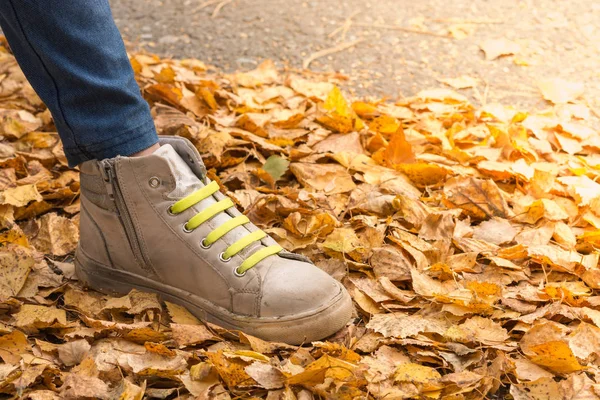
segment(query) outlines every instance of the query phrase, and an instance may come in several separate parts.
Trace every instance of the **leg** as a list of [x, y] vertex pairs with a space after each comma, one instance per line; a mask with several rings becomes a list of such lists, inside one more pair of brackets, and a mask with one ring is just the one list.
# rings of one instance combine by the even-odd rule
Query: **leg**
[[134, 154], [155, 145], [158, 140], [148, 106], [142, 97], [126, 53], [122, 39], [114, 23], [107, 0], [2, 0], [0, 4], [0, 24], [21, 67], [33, 87], [51, 111], [65, 150], [70, 165], [74, 166], [88, 160]]

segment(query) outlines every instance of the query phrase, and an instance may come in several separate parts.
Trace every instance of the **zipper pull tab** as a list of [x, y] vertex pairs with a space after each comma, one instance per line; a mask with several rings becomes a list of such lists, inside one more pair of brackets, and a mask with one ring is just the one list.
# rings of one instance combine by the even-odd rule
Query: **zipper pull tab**
[[102, 160], [102, 166], [101, 171], [103, 179], [106, 184], [106, 189], [110, 199], [114, 201], [113, 180], [112, 171], [112, 167], [108, 161], [104, 160], [103, 162]]

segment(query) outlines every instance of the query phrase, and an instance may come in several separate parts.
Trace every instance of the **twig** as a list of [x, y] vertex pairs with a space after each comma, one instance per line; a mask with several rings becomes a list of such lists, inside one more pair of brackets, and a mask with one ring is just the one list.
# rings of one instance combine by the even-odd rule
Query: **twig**
[[338, 34], [340, 32], [342, 32], [341, 38], [343, 39], [353, 23], [352, 19], [361, 12], [359, 11], [355, 11], [354, 13], [347, 18], [346, 19], [343, 24], [328, 35], [329, 38], [331, 38]]
[[234, 0], [223, 0], [225, 1], [221, 1], [215, 8], [211, 16], [211, 18], [215, 18], [223, 7], [232, 2]]
[[434, 22], [447, 22], [461, 24], [502, 24], [506, 21], [500, 20], [488, 19], [463, 20], [456, 18], [440, 18], [438, 19], [433, 19]]
[[216, 4], [222, 1], [223, 0], [208, 0], [202, 3], [191, 12], [194, 13], [199, 11], [205, 8], [214, 4]]
[[345, 50], [354, 46], [364, 41], [364, 39], [360, 39], [350, 42], [342, 43], [336, 46], [327, 49], [321, 50], [312, 54], [307, 58], [303, 62], [303, 68], [306, 69], [309, 67], [312, 62], [319, 58]]
[[433, 36], [446, 38], [450, 38], [450, 36], [446, 34], [441, 34], [433, 32], [420, 30], [416, 29], [403, 27], [395, 25], [383, 24], [375, 24], [359, 23], [355, 22], [354, 25], [356, 26], [372, 28], [396, 30], [406, 32], [408, 33], [421, 34]]

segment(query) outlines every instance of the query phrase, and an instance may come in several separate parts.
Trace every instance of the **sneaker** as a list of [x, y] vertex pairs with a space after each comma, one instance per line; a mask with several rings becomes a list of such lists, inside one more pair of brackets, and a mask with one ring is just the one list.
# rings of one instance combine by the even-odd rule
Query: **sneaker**
[[265, 340], [298, 344], [323, 339], [344, 327], [351, 317], [353, 310], [351, 298], [342, 285], [302, 256], [286, 251], [235, 208], [233, 201], [219, 191], [219, 185], [206, 177], [206, 170], [196, 149], [188, 140], [178, 137], [160, 137], [161, 146], [153, 155], [88, 161], [81, 165], [81, 200], [80, 241], [75, 258], [76, 271], [79, 279], [92, 288], [109, 294], [126, 294], [133, 288], [157, 293], [165, 300], [183, 305], [199, 318], [226, 328], [240, 330]]

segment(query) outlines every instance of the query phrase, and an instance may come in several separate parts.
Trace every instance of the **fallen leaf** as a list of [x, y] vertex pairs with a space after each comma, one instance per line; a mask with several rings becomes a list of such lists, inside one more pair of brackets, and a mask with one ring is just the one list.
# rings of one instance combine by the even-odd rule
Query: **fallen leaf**
[[262, 168], [265, 171], [271, 176], [274, 182], [280, 179], [284, 175], [288, 168], [290, 164], [290, 162], [278, 156], [274, 155], [269, 157], [265, 163]]
[[257, 361], [244, 368], [246, 373], [258, 383], [262, 387], [266, 389], [275, 389], [283, 387], [285, 384], [286, 377], [280, 370], [267, 363]]
[[509, 40], [505, 38], [500, 38], [494, 39], [487, 40], [480, 45], [480, 47], [485, 54], [486, 60], [493, 60], [503, 56], [516, 54], [520, 52], [521, 46], [517, 43], [513, 41]]
[[30, 184], [7, 189], [0, 193], [0, 204], [7, 205], [11, 205], [17, 207], [22, 207], [33, 201], [42, 201], [43, 199], [39, 192], [37, 190], [36, 185]]
[[559, 104], [568, 103], [573, 101], [583, 95], [584, 91], [584, 84], [580, 82], [573, 82], [565, 80], [561, 78], [557, 78], [553, 79], [547, 79], [538, 81], [538, 87], [541, 92], [544, 99], [551, 101], [552, 103]]
[[179, 346], [187, 346], [202, 343], [206, 341], [213, 340], [217, 339], [215, 335], [203, 325], [171, 324], [171, 328], [173, 332], [173, 338]]
[[165, 301], [166, 306], [172, 321], [176, 324], [191, 325], [199, 325], [202, 323], [183, 306]]
[[15, 365], [21, 361], [21, 355], [30, 350], [31, 347], [28, 342], [26, 336], [21, 332], [17, 330], [0, 337], [0, 356], [5, 363]]
[[77, 245], [79, 238], [79, 229], [72, 221], [55, 213], [50, 213], [43, 215], [40, 219], [40, 228], [38, 233], [31, 243], [40, 251], [58, 256], [63, 256], [74, 251]]
[[13, 246], [8, 248], [9, 252], [4, 251], [0, 253], [0, 300], [4, 301], [13, 296], [16, 296], [23, 287], [25, 283], [29, 273], [35, 262], [30, 252], [25, 248], [18, 246]]

